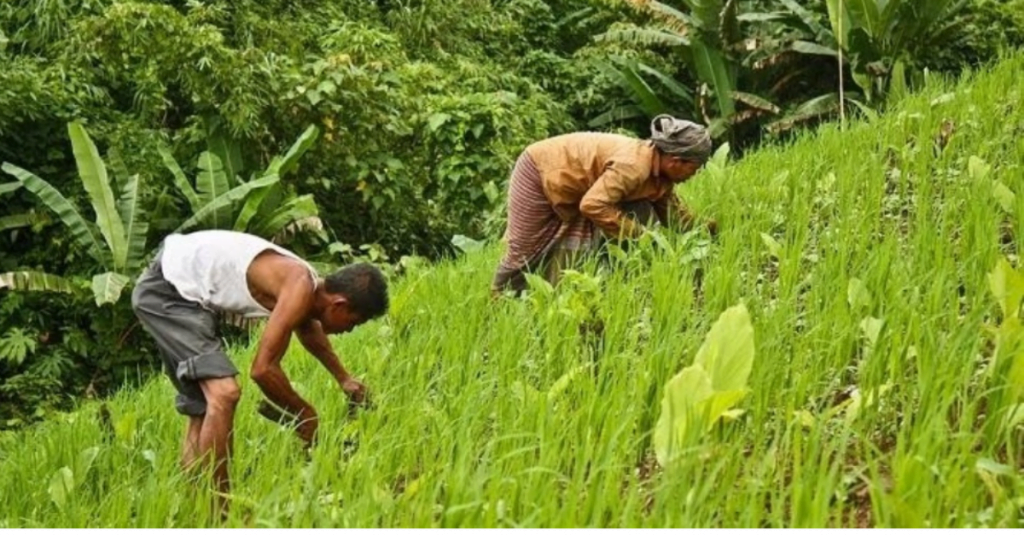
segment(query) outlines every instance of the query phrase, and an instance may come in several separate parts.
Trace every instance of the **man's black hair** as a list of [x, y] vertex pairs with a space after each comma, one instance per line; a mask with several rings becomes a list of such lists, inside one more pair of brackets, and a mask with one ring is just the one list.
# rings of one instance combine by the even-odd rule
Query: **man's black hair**
[[388, 310], [389, 302], [387, 284], [382, 272], [376, 267], [367, 263], [358, 263], [345, 267], [333, 274], [325, 278], [325, 290], [329, 293], [343, 295], [351, 305], [353, 311], [364, 320], [370, 320], [382, 315]]

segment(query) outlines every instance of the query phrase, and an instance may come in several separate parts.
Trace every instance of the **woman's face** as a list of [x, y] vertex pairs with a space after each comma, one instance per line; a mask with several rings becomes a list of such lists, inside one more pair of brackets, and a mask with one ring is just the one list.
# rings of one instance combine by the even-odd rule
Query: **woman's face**
[[694, 160], [689, 160], [674, 156], [665, 155], [661, 160], [661, 174], [674, 183], [680, 183], [685, 182], [695, 174], [704, 163]]

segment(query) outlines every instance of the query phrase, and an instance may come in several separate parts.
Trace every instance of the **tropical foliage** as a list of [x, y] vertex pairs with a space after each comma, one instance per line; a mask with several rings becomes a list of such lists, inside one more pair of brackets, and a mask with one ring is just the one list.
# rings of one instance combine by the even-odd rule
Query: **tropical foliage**
[[[983, 64], [1024, 41], [1024, 4], [1019, 0], [853, 2], [769, 0], [397, 0], [320, 2], [135, 0], [53, 1], [0, 1], [0, 162], [7, 162], [0, 189], [0, 311], [0, 337], [21, 358], [0, 364], [0, 377], [19, 379], [0, 416], [23, 422], [41, 402], [118, 386], [126, 376], [142, 377], [156, 364], [122, 297], [156, 246], [168, 233], [203, 228], [243, 229], [280, 241], [324, 268], [358, 259], [393, 265], [395, 274], [458, 251], [459, 247], [501, 237], [508, 170], [523, 147], [536, 139], [570, 130], [600, 128], [644, 136], [650, 116], [663, 111], [707, 123], [736, 156], [756, 147], [770, 133], [787, 133], [855, 110], [868, 116], [933, 76]], [[10, 292], [11, 288], [46, 290], [38, 293]]]

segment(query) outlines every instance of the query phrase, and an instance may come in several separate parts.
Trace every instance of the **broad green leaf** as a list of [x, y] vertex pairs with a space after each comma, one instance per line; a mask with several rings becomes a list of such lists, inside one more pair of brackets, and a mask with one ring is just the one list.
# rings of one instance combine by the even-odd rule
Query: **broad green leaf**
[[6, 172], [16, 177], [24, 187], [45, 203], [47, 207], [55, 213], [68, 228], [75, 239], [94, 259], [103, 264], [108, 253], [96, 232], [86, 221], [70, 201], [51, 185], [37, 176], [21, 168], [5, 162], [1, 168]]
[[678, 453], [704, 432], [706, 426], [705, 417], [701, 413], [701, 403], [709, 399], [714, 393], [711, 386], [711, 379], [701, 367], [694, 365], [684, 369], [667, 382], [661, 405], [661, 411], [653, 435], [653, 442], [656, 456], [661, 466], [667, 466]]
[[460, 234], [456, 234], [451, 240], [451, 243], [460, 250], [465, 253], [469, 253], [479, 251], [484, 248], [485, 244], [484, 242], [476, 240]]
[[[880, 105], [880, 88], [876, 87], [876, 82], [880, 79], [862, 70], [852, 70], [851, 77], [856, 84], [861, 89], [864, 102], [869, 104], [873, 102]], [[860, 34], [854, 33], [855, 37]], [[848, 101], [852, 99], [847, 98]], [[854, 42], [857, 42], [855, 38]]]
[[834, 49], [811, 42], [803, 41], [793, 41], [791, 49], [802, 54], [819, 55], [834, 57], [838, 56], [838, 52]]
[[629, 27], [611, 29], [606, 32], [595, 37], [596, 42], [621, 42], [645, 46], [685, 47], [690, 45], [690, 41], [686, 36], [671, 31], [650, 27], [628, 26]]
[[[272, 187], [260, 188], [250, 193], [246, 198], [233, 227], [233, 230], [243, 232], [247, 230], [250, 222], [257, 213], [267, 195]], [[280, 183], [277, 183], [278, 188]]]
[[279, 177], [275, 175], [269, 175], [240, 185], [217, 197], [213, 200], [205, 205], [177, 228], [174, 232], [181, 233], [199, 225], [211, 217], [213, 213], [226, 207], [230, 208], [235, 203], [239, 202], [247, 196], [251, 191], [271, 185], [279, 181]]
[[980, 458], [976, 461], [975, 468], [976, 472], [992, 495], [998, 497], [1004, 494], [1003, 486], [999, 482], [999, 476], [1007, 477], [1016, 475], [1014, 469], [1007, 465], [995, 461], [989, 458]]
[[987, 178], [991, 170], [991, 166], [977, 156], [971, 155], [968, 161], [968, 171], [971, 178], [975, 180], [983, 180]]
[[221, 162], [219, 158], [208, 150], [200, 154], [198, 162], [199, 171], [196, 183], [200, 200], [204, 205], [202, 210], [212, 206], [216, 207], [208, 212], [204, 219], [210, 228], [218, 229], [225, 228], [233, 223], [229, 221], [231, 217], [231, 207], [236, 200], [231, 202], [222, 202], [216, 205], [213, 204], [231, 190]]
[[831, 33], [818, 21], [817, 15], [813, 13], [803, 6], [796, 0], [781, 0], [781, 2], [786, 8], [800, 19], [800, 20], [815, 37], [820, 39], [826, 36], [833, 37], [835, 34], [828, 35]]
[[259, 204], [256, 213], [248, 224], [248, 228], [253, 229], [259, 226], [261, 222], [268, 220], [275, 211], [294, 196], [288, 192], [283, 183], [279, 181], [267, 187], [256, 190], [252, 193], [262, 192], [262, 200]]
[[601, 127], [615, 122], [642, 117], [646, 115], [643, 110], [634, 105], [625, 105], [621, 106], [617, 106], [608, 111], [603, 113], [592, 119], [588, 122], [588, 126], [593, 127]]
[[48, 488], [48, 492], [53, 503], [60, 509], [64, 508], [70, 495], [73, 491], [75, 486], [74, 474], [69, 467], [65, 466], [59, 469], [51, 476]]
[[77, 291], [76, 285], [69, 279], [47, 273], [30, 271], [14, 272], [0, 273], [0, 289], [6, 288], [11, 290], [35, 292], [47, 291], [65, 293], [73, 293]]
[[845, 414], [844, 419], [847, 424], [852, 423], [859, 415], [863, 402], [863, 398], [859, 390], [860, 389], [855, 389], [851, 394], [845, 405]]
[[863, 335], [867, 339], [869, 348], [875, 346], [879, 338], [882, 328], [884, 324], [884, 320], [873, 317], [864, 318], [859, 325]]
[[892, 383], [887, 383], [862, 393], [861, 389], [855, 389], [851, 394], [850, 398], [846, 401], [845, 414], [844, 418], [847, 424], [851, 423], [865, 410], [876, 406], [881, 396], [890, 391], [892, 387]]
[[207, 134], [206, 140], [207, 150], [217, 156], [223, 166], [224, 172], [230, 184], [239, 185], [242, 181], [243, 167], [240, 146], [221, 125], [218, 119], [208, 115], [205, 119]]
[[26, 212], [27, 213], [16, 214], [0, 217], [0, 232], [19, 228], [28, 227], [39, 224], [44, 224], [50, 222], [50, 217], [46, 213]]
[[[877, 2], [879, 0], [843, 0], [844, 5], [857, 25], [864, 28], [870, 36], [879, 38], [886, 29], [881, 27], [880, 14]], [[892, 2], [898, 2], [903, 0], [886, 0]]]
[[[714, 19], [717, 24], [717, 31], [715, 35], [721, 47], [726, 48], [732, 45], [740, 43], [746, 37], [740, 30], [738, 17], [739, 7], [739, 0], [724, 0], [724, 2], [717, 0], [703, 0], [703, 3], [714, 2], [714, 8], [717, 12]], [[749, 16], [755, 13], [748, 13]]]
[[[643, 4], [659, 17], [671, 23], [675, 23], [675, 26], [690, 27], [699, 25], [701, 22], [692, 16], [677, 9], [666, 3], [653, 0]], [[716, 16], [718, 12], [722, 10], [721, 0], [706, 0], [713, 4], [719, 4], [710, 6], [712, 13], [710, 16]], [[691, 10], [696, 11], [694, 4], [687, 2]], [[715, 24], [715, 20], [709, 20], [709, 23]], [[707, 8], [702, 13], [708, 14]]]
[[1012, 476], [1016, 474], [1016, 472], [1012, 467], [995, 461], [989, 458], [979, 458], [976, 462], [975, 467], [978, 472], [985, 472], [996, 475], [1005, 476]]
[[144, 459], [149, 462], [153, 469], [156, 470], [157, 468], [157, 457], [155, 452], [151, 449], [143, 450], [141, 454]]
[[707, 45], [700, 40], [696, 39], [690, 43], [697, 72], [701, 81], [708, 84], [714, 93], [717, 102], [720, 115], [725, 118], [729, 118], [735, 113], [735, 109], [732, 96], [734, 89], [728, 73], [728, 69], [725, 58], [718, 50]]
[[737, 20], [743, 22], [773, 22], [787, 19], [787, 17], [784, 13], [770, 12], [765, 12], [761, 13], [745, 13], [737, 15]]
[[114, 196], [104, 162], [102, 160], [95, 145], [81, 124], [74, 122], [69, 124], [68, 128], [79, 173], [83, 185], [90, 198], [96, 217], [99, 230], [106, 241], [114, 267], [123, 266], [127, 255], [128, 245], [123, 222], [118, 212]]
[[659, 70], [642, 63], [638, 63], [637, 67], [640, 71], [655, 77], [668, 90], [679, 99], [689, 106], [693, 106], [693, 100], [692, 91], [687, 87]]
[[107, 161], [114, 176], [114, 184], [117, 189], [123, 190], [125, 183], [131, 175], [128, 171], [119, 151], [114, 147], [108, 148]]
[[1003, 361], [1010, 359], [1013, 365], [1019, 365], [1016, 360], [1021, 358], [1024, 348], [1024, 328], [1018, 316], [1004, 317], [997, 327], [988, 329], [994, 336], [995, 351], [986, 373], [991, 374], [1001, 369]]
[[620, 86], [631, 94], [641, 109], [650, 117], [664, 112], [667, 107], [657, 94], [636, 72], [632, 66], [622, 59], [616, 59], [621, 65], [616, 65], [612, 63], [602, 64], [604, 71], [612, 78], [618, 82]]
[[93, 277], [92, 282], [92, 288], [97, 307], [108, 304], [116, 303], [120, 297], [123, 290], [130, 282], [130, 278], [122, 274], [111, 272], [107, 272]]
[[717, 391], [733, 391], [746, 389], [749, 376], [752, 367], [755, 351], [753, 327], [746, 306], [742, 304], [731, 307], [723, 312], [710, 330], [693, 363], [706, 371], [713, 389]]
[[707, 8], [700, 10], [697, 9], [697, 4], [690, 2], [686, 2], [695, 15], [703, 15], [708, 18], [705, 20], [698, 20], [689, 14], [680, 11], [665, 3], [654, 0], [644, 2], [644, 5], [648, 8], [660, 18], [677, 26], [688, 27], [703, 25], [709, 29], [708, 24], [717, 24], [717, 16], [722, 8], [722, 4], [721, 0], [704, 0]]
[[128, 178], [124, 183], [122, 194], [118, 201], [118, 209], [124, 223], [128, 247], [126, 257], [119, 261], [115, 259], [115, 268], [123, 272], [131, 271], [140, 266], [146, 253], [146, 240], [149, 225], [146, 212], [141, 208], [141, 198], [138, 193], [139, 176], [135, 174]]
[[311, 125], [298, 137], [283, 157], [273, 159], [274, 160], [264, 173], [264, 175], [277, 175], [282, 177], [295, 170], [298, 164], [298, 159], [308, 151], [316, 141], [319, 131], [315, 125]]
[[847, 295], [849, 305], [854, 312], [858, 312], [862, 310], [869, 309], [873, 303], [871, 294], [867, 289], [864, 283], [858, 278], [851, 278], [848, 284]]
[[741, 102], [753, 108], [774, 114], [778, 114], [781, 110], [777, 105], [760, 96], [745, 92], [733, 91], [732, 96], [734, 100]]
[[830, 93], [815, 97], [802, 103], [782, 118], [767, 125], [767, 128], [774, 133], [785, 132], [806, 121], [818, 118], [824, 115], [832, 113], [838, 110], [839, 104], [838, 94], [834, 93]]
[[99, 453], [99, 447], [93, 446], [80, 451], [76, 466], [75, 472], [78, 476], [79, 481], [84, 480], [92, 466]]
[[844, 101], [855, 105], [857, 108], [869, 122], [877, 120], [879, 117], [879, 113], [872, 109], [866, 104], [850, 97], [848, 93], [845, 97]]
[[722, 419], [729, 422], [737, 420], [746, 413], [746, 410], [740, 409], [733, 409], [723, 412], [721, 416]]
[[1007, 374], [1008, 385], [1011, 395], [1014, 400], [1019, 400], [1024, 392], [1024, 352], [1021, 352], [1018, 345], [1017, 351], [1013, 354], [1009, 370]]
[[532, 293], [538, 293], [547, 296], [554, 294], [554, 287], [544, 278], [535, 274], [529, 273], [524, 274], [531, 292]]
[[728, 414], [737, 415], [743, 411], [730, 409], [741, 400], [749, 393], [749, 389], [740, 389], [742, 390], [724, 391], [716, 391], [708, 398], [703, 402], [705, 411], [703, 413], [707, 417], [706, 430], [710, 430], [717, 422]]
[[813, 414], [806, 410], [797, 410], [793, 412], [793, 415], [796, 419], [804, 428], [809, 429], [814, 428], [817, 423], [817, 420]]
[[451, 118], [450, 114], [439, 112], [431, 115], [428, 119], [427, 124], [428, 128], [428, 132], [434, 132], [438, 130], [441, 126]]
[[768, 249], [770, 256], [777, 259], [780, 258], [782, 250], [782, 246], [770, 235], [766, 233], [760, 233], [762, 240]]
[[722, 168], [726, 167], [728, 163], [731, 147], [728, 142], [722, 142], [714, 152], [712, 156], [709, 160], [709, 163], [712, 163]]
[[1014, 208], [1016, 203], [1015, 198], [1015, 193], [1007, 187], [1007, 186], [997, 179], [993, 179], [992, 184], [992, 193], [997, 202], [1004, 212], [1009, 215], [1015, 214]]
[[159, 146], [158, 150], [164, 162], [165, 166], [172, 174], [176, 186], [188, 202], [193, 212], [199, 211], [203, 204], [197, 193], [171, 153], [165, 146]]
[[269, 238], [275, 236], [291, 224], [310, 218], [318, 217], [318, 208], [312, 195], [305, 195], [291, 198], [278, 208], [263, 221], [258, 222], [253, 232], [258, 235]]
[[948, 92], [942, 94], [935, 98], [930, 101], [930, 106], [934, 107], [938, 106], [952, 102], [956, 99], [956, 92]]
[[500, 198], [501, 194], [498, 189], [494, 181], [489, 181], [484, 184], [483, 189], [486, 197], [489, 202], [496, 202]]
[[903, 61], [897, 61], [893, 64], [890, 75], [889, 96], [890, 99], [896, 100], [901, 98], [909, 93], [909, 89], [906, 82], [906, 69]]
[[11, 193], [21, 188], [23, 183], [15, 181], [17, 182], [13, 182], [5, 183], [0, 184], [0, 195]]
[[989, 288], [996, 299], [1002, 311], [1004, 319], [1012, 317], [1017, 318], [1019, 313], [1021, 302], [1024, 297], [1024, 276], [1018, 272], [1009, 264], [1005, 258], [1000, 258], [993, 270], [988, 274]]

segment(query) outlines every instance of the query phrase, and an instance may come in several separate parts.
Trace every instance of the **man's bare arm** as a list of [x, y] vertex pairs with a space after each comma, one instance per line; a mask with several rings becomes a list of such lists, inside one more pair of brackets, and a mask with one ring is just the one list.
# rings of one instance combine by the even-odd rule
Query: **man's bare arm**
[[303, 345], [331, 373], [348, 397], [352, 408], [368, 403], [366, 388], [362, 383], [357, 380], [345, 369], [325, 334], [319, 321], [311, 320], [296, 328], [296, 334]]
[[313, 300], [313, 295], [307, 278], [297, 278], [281, 291], [264, 330], [251, 370], [251, 378], [269, 399], [286, 411], [304, 420], [317, 417], [314, 408], [299, 396], [295, 391], [280, 365], [294, 330], [304, 322]]
[[340, 385], [352, 376], [343, 366], [326, 335], [323, 331], [319, 321], [311, 319], [299, 325], [295, 332], [299, 340], [306, 350], [314, 356], [332, 375]]

